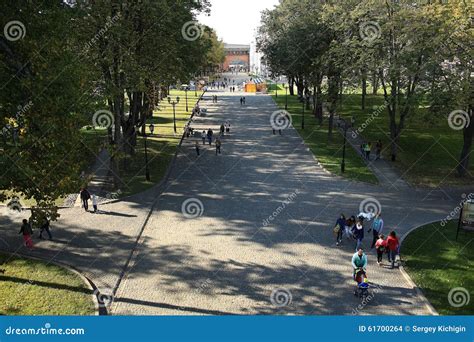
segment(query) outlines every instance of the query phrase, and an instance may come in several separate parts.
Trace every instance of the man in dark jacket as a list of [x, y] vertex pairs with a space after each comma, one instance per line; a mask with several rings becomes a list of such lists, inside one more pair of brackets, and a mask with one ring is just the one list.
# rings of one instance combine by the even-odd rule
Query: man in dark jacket
[[87, 189], [83, 188], [80, 192], [80, 197], [82, 201], [85, 211], [88, 211], [88, 201], [90, 198], [91, 197], [90, 194]]
[[42, 235], [45, 230], [48, 235], [50, 240], [52, 240], [52, 235], [50, 231], [50, 221], [45, 216], [44, 221], [40, 229], [40, 231], [39, 238], [41, 239], [43, 238]]

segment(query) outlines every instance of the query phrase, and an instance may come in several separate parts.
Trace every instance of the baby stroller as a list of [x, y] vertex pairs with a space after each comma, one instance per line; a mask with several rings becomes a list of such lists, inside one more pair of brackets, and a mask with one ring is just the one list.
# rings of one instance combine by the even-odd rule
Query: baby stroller
[[362, 268], [357, 268], [354, 273], [354, 280], [356, 281], [357, 285], [357, 286], [354, 292], [354, 295], [362, 299], [363, 300], [368, 297], [369, 293], [369, 291], [368, 290], [370, 286], [368, 282], [366, 273], [364, 269]]

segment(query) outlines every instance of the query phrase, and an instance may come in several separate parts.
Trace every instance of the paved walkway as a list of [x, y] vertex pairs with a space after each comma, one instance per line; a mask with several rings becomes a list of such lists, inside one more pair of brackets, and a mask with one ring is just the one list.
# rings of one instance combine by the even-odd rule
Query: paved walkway
[[[116, 298], [110, 309], [113, 314], [352, 314], [358, 308], [360, 314], [428, 314], [420, 299], [398, 271], [376, 267], [374, 254], [369, 252], [369, 279], [380, 287], [371, 302], [359, 310], [360, 301], [353, 297], [350, 260], [354, 247], [353, 242], [347, 242], [341, 247], [335, 247], [331, 228], [340, 212], [348, 214], [358, 213], [360, 202], [377, 200], [381, 205], [387, 230], [394, 228], [401, 236], [411, 228], [427, 221], [444, 218], [456, 204], [457, 200], [440, 201], [438, 196], [427, 196], [427, 192], [401, 191], [349, 181], [328, 174], [317, 165], [295, 130], [285, 130], [282, 136], [270, 134], [269, 116], [277, 109], [269, 96], [245, 94], [248, 103], [242, 108], [239, 103], [240, 93], [219, 93], [218, 105], [207, 101], [200, 106], [208, 108], [208, 115], [194, 119], [193, 125], [197, 129], [217, 128], [228, 119], [232, 126], [231, 134], [223, 138], [222, 154], [216, 157], [214, 147], [204, 146], [200, 157], [196, 156], [193, 138], [184, 142], [168, 182], [161, 188], [156, 188], [119, 202], [100, 206], [101, 214], [85, 213], [80, 207], [61, 210], [61, 219], [52, 225], [55, 241], [39, 241], [33, 255], [64, 262], [77, 268], [92, 280], [104, 294], [116, 292]], [[20, 215], [5, 212], [0, 218], [0, 249], [29, 253], [22, 246], [18, 234]], [[186, 218], [195, 213], [190, 205], [188, 215], [183, 215], [181, 207], [191, 199], [198, 199], [203, 205], [196, 218]]]
[[[365, 156], [362, 152], [360, 146], [366, 141], [358, 131], [352, 127], [348, 127], [347, 132], [347, 141], [355, 151], [366, 163], [369, 168], [377, 178], [381, 186], [388, 188], [392, 190], [403, 191], [409, 190], [410, 186], [402, 177], [398, 171], [387, 161], [382, 158], [375, 160], [375, 150], [371, 155], [371, 160], [367, 160]], [[344, 128], [346, 124], [349, 125], [346, 121], [341, 118], [339, 121], [339, 129], [344, 135]]]

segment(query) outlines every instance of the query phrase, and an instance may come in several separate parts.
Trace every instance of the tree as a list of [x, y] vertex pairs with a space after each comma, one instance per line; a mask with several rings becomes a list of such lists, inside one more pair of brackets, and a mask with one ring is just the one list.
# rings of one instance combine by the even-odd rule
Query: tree
[[[37, 9], [37, 5], [30, 2], [24, 2], [21, 8], [15, 3], [5, 3], [2, 9], [2, 23], [11, 23], [10, 30], [0, 38], [0, 51], [2, 62], [0, 66], [0, 80], [4, 86], [0, 94], [0, 123], [9, 125], [3, 126], [4, 138], [0, 150], [0, 168], [2, 172], [0, 179], [0, 189], [23, 195], [26, 199], [35, 198], [38, 207], [48, 211], [52, 218], [56, 218], [55, 200], [63, 195], [77, 191], [81, 181], [79, 176], [83, 163], [83, 148], [79, 130], [86, 121], [82, 113], [91, 108], [90, 97], [83, 95], [92, 84], [86, 65], [76, 54], [76, 47], [79, 43], [75, 29], [78, 16], [76, 9], [61, 1], [54, 1], [43, 4], [42, 10]], [[14, 24], [20, 36], [14, 36]]]

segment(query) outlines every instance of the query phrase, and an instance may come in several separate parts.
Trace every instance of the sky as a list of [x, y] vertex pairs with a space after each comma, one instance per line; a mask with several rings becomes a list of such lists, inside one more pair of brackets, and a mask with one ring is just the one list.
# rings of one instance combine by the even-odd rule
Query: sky
[[236, 44], [250, 44], [254, 39], [255, 33], [260, 23], [260, 12], [265, 9], [271, 9], [280, 2], [277, 0], [210, 0], [212, 6], [210, 16], [202, 15], [197, 16], [199, 21], [215, 29], [219, 38], [223, 39], [225, 43]]

